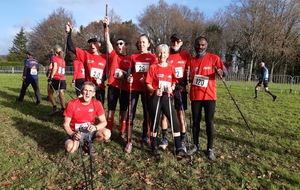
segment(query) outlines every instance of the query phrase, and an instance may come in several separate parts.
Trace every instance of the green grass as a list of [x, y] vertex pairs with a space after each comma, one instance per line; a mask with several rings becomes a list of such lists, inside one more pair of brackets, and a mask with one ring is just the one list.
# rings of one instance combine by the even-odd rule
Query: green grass
[[[160, 161], [155, 160], [148, 148], [142, 147], [140, 140], [141, 135], [142, 113], [141, 108], [137, 113], [133, 134], [133, 150], [131, 154], [124, 154], [125, 143], [119, 139], [119, 127], [115, 126], [112, 136], [112, 141], [108, 143], [95, 144], [99, 154], [93, 161], [94, 183], [95, 189], [298, 189], [300, 184], [300, 142], [299, 138], [300, 128], [299, 112], [300, 100], [300, 95], [273, 91], [279, 98], [273, 103], [271, 96], [261, 90], [257, 100], [253, 99], [253, 87], [247, 90], [240, 85], [230, 85], [230, 90], [254, 133], [254, 138], [250, 132], [223, 84], [218, 82], [218, 98], [215, 116], [215, 130], [216, 134], [214, 146], [217, 159], [216, 163], [209, 162], [202, 151], [196, 154], [192, 163], [185, 159], [174, 162], [173, 151], [173, 144], [170, 145]], [[22, 103], [15, 102], [21, 87], [21, 76], [1, 74], [0, 79], [0, 110], [1, 127], [0, 138], [0, 170], [1, 176], [0, 189], [81, 189], [84, 183], [84, 179], [81, 158], [79, 152], [71, 155], [66, 155], [63, 148], [66, 135], [62, 128], [63, 118], [58, 116], [53, 117], [47, 116], [51, 109], [51, 103], [45, 100], [37, 107], [27, 93]], [[46, 98], [46, 77], [40, 75], [40, 86], [43, 98]], [[201, 148], [205, 150], [206, 138], [204, 127], [204, 122], [201, 121]], [[75, 97], [74, 89], [68, 87], [68, 91]], [[187, 110], [186, 115], [189, 124], [190, 110]], [[168, 131], [169, 139], [171, 139], [171, 130]], [[84, 160], [88, 167], [87, 155]], [[72, 79], [68, 75], [67, 84]], [[31, 95], [33, 95], [33, 89], [29, 88]], [[66, 100], [71, 99], [66, 93]]]

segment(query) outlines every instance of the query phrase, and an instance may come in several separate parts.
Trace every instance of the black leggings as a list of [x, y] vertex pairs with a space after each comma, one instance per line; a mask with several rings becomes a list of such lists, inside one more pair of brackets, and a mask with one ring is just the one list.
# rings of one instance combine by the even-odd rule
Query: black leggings
[[204, 108], [206, 128], [207, 140], [207, 150], [212, 149], [213, 145], [214, 135], [214, 116], [216, 104], [216, 100], [205, 100], [201, 101], [192, 101], [191, 104], [192, 113], [192, 117], [193, 125], [192, 123], [193, 140], [194, 144], [198, 146], [199, 148], [199, 141], [200, 127], [200, 123], [202, 115], [202, 107]]

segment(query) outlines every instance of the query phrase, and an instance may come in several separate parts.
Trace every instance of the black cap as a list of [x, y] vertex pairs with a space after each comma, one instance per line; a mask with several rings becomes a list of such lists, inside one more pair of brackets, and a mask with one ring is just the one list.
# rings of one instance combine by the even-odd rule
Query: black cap
[[27, 54], [31, 56], [33, 56], [33, 53], [30, 51], [26, 51], [26, 55]]
[[172, 39], [181, 40], [183, 39], [179, 36], [181, 35], [175, 34], [174, 34], [169, 38]]
[[87, 41], [88, 43], [93, 42], [100, 42], [100, 39], [96, 37], [92, 38], [91, 38]]

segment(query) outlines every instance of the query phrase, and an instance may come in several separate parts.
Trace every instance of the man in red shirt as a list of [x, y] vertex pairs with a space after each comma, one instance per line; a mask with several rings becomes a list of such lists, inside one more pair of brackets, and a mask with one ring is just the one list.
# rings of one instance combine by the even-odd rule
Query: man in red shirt
[[90, 39], [86, 42], [89, 44], [89, 51], [83, 50], [77, 47], [75, 48], [72, 41], [71, 36], [71, 29], [72, 27], [70, 23], [67, 23], [66, 28], [66, 33], [68, 34], [67, 41], [67, 46], [68, 50], [75, 54], [76, 58], [82, 62], [84, 66], [85, 72], [85, 81], [93, 82], [96, 86], [97, 87], [96, 92], [96, 99], [101, 101], [103, 105], [104, 104], [105, 92], [105, 87], [104, 83], [106, 66], [106, 58], [105, 54], [101, 54], [99, 50], [100, 46], [101, 46], [100, 39], [96, 37]]
[[[177, 34], [173, 34], [170, 38], [170, 52], [169, 56], [167, 60], [167, 63], [174, 66], [175, 68], [175, 72], [176, 82], [177, 84], [174, 93], [174, 103], [177, 114], [180, 123], [181, 139], [182, 146], [185, 147], [185, 142], [186, 124], [184, 120], [184, 112], [187, 108], [187, 95], [186, 86], [187, 82], [186, 77], [186, 65], [187, 61], [191, 58], [190, 53], [184, 50], [182, 50], [183, 41], [181, 37]], [[168, 124], [167, 123], [167, 119], [163, 114], [162, 121], [162, 137], [161, 144], [158, 146], [164, 149], [168, 146], [168, 141], [166, 136]]]
[[194, 144], [196, 148], [191, 152], [193, 153], [200, 149], [199, 142], [200, 125], [202, 110], [204, 107], [206, 128], [207, 140], [207, 145], [206, 154], [210, 160], [215, 161], [216, 158], [213, 152], [214, 128], [214, 115], [215, 111], [217, 94], [216, 83], [216, 76], [217, 72], [220, 76], [226, 77], [225, 76], [227, 72], [226, 68], [219, 57], [215, 54], [207, 53], [208, 42], [206, 38], [201, 36], [196, 39], [194, 43], [194, 47], [196, 52], [196, 57], [193, 57], [188, 63], [189, 70], [190, 74], [190, 80], [191, 84], [190, 91], [190, 96], [192, 113], [192, 117], [193, 125], [192, 123], [193, 138]]
[[77, 59], [75, 59], [73, 63], [74, 70], [73, 77], [72, 81], [70, 85], [71, 87], [75, 87], [75, 90], [77, 97], [81, 96], [81, 90], [83, 83], [84, 85], [85, 79], [85, 71], [83, 65], [83, 63]]
[[[69, 102], [67, 107], [64, 113], [64, 129], [69, 137], [65, 143], [65, 148], [68, 153], [72, 153], [76, 151], [79, 147], [79, 143], [86, 141], [87, 142], [92, 143], [91, 146], [85, 145], [84, 150], [93, 155], [97, 154], [93, 146], [94, 141], [99, 142], [104, 141], [108, 141], [111, 135], [110, 130], [106, 128], [107, 123], [105, 116], [105, 112], [102, 105], [100, 101], [93, 99], [95, 94], [96, 86], [91, 82], [85, 82], [81, 90], [82, 97], [74, 99]], [[96, 117], [99, 121], [99, 124], [94, 124]], [[89, 146], [91, 149], [88, 149]]]

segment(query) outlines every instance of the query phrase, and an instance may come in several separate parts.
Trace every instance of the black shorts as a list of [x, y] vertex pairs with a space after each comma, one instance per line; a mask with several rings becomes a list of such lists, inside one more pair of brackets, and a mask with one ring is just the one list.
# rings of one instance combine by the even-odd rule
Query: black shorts
[[182, 106], [184, 110], [187, 110], [187, 92], [185, 91], [182, 92], [178, 91], [174, 91], [174, 106], [176, 110], [182, 110]]
[[263, 83], [264, 88], [268, 87], [268, 80], [262, 80], [264, 81], [259, 81], [257, 84], [257, 86], [261, 87]]
[[66, 90], [66, 81], [64, 80], [52, 80], [52, 83], [51, 84], [54, 90], [58, 90], [58, 88], [61, 89]]
[[108, 102], [108, 109], [111, 110], [115, 110], [118, 100], [119, 100], [120, 107], [120, 111], [126, 111], [128, 107], [129, 101], [129, 92], [127, 91], [121, 90], [118, 88], [111, 86], [109, 86], [108, 89], [108, 98], [107, 96]]

